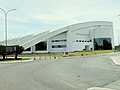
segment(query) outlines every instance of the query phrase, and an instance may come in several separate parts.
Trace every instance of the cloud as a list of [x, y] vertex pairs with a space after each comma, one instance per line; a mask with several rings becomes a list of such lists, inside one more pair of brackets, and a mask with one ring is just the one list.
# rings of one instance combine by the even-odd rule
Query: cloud
[[[120, 2], [119, 0], [78, 0], [11, 0], [0, 0], [0, 5], [2, 9], [3, 7], [6, 11], [10, 9], [16, 8], [17, 10], [13, 12], [9, 13], [9, 18], [8, 16], [9, 22], [9, 30], [13, 30], [11, 32], [17, 35], [18, 35], [16, 32], [19, 32], [21, 33], [21, 35], [32, 32], [37, 32], [52, 29], [59, 28], [72, 24], [80, 22], [101, 20], [112, 21], [114, 24], [114, 29], [119, 28], [120, 24], [120, 20], [117, 15], [120, 14], [119, 10], [120, 6], [119, 4]], [[4, 20], [2, 19], [4, 19], [2, 11], [0, 13], [0, 31], [3, 30]]]

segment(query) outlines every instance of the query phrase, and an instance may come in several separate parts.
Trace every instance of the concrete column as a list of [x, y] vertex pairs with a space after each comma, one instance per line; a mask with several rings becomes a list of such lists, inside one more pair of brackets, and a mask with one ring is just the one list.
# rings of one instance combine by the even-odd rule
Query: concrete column
[[51, 44], [51, 38], [47, 39], [47, 52], [51, 52], [51, 48], [52, 44], [51, 46], [52, 42]]
[[34, 53], [35, 53], [35, 45], [31, 47], [31, 52]]

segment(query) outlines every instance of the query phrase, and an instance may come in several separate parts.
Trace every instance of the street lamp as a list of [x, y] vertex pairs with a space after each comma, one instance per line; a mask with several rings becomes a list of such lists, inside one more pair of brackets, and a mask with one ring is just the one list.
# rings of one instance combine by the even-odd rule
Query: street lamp
[[119, 40], [120, 36], [119, 38], [119, 31], [118, 34], [118, 47], [120, 45]]
[[13, 9], [6, 11], [4, 9], [0, 8], [0, 10], [2, 10], [5, 15], [5, 49], [6, 59], [7, 57], [7, 16], [10, 11], [16, 10], [17, 9]]

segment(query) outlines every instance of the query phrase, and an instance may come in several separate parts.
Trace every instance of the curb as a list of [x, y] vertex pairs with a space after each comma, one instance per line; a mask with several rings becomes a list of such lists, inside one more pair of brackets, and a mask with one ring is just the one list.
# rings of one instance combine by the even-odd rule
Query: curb
[[14, 63], [25, 62], [29, 62], [34, 60], [19, 60], [17, 61], [4, 61], [2, 62], [1, 60], [0, 64], [7, 63]]
[[[120, 59], [118, 63], [118, 59], [116, 59], [113, 57], [111, 57], [112, 61], [117, 65], [120, 65]], [[117, 57], [117, 56], [116, 55], [116, 57]]]

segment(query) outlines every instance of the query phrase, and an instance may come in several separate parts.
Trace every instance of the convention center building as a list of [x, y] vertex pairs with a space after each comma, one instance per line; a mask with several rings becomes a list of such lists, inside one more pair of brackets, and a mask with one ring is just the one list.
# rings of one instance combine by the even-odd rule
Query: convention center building
[[[112, 22], [104, 21], [91, 21], [93, 22], [89, 22], [79, 23], [61, 28], [57, 30], [47, 31], [40, 33], [35, 34], [31, 34], [26, 36], [15, 38], [7, 41], [8, 46], [19, 45], [24, 47], [25, 49], [26, 50], [22, 53], [44, 53], [61, 52], [71, 52], [75, 51], [92, 50], [110, 50], [114, 48], [114, 39], [113, 24]], [[4, 41], [2, 44], [4, 45]]]

